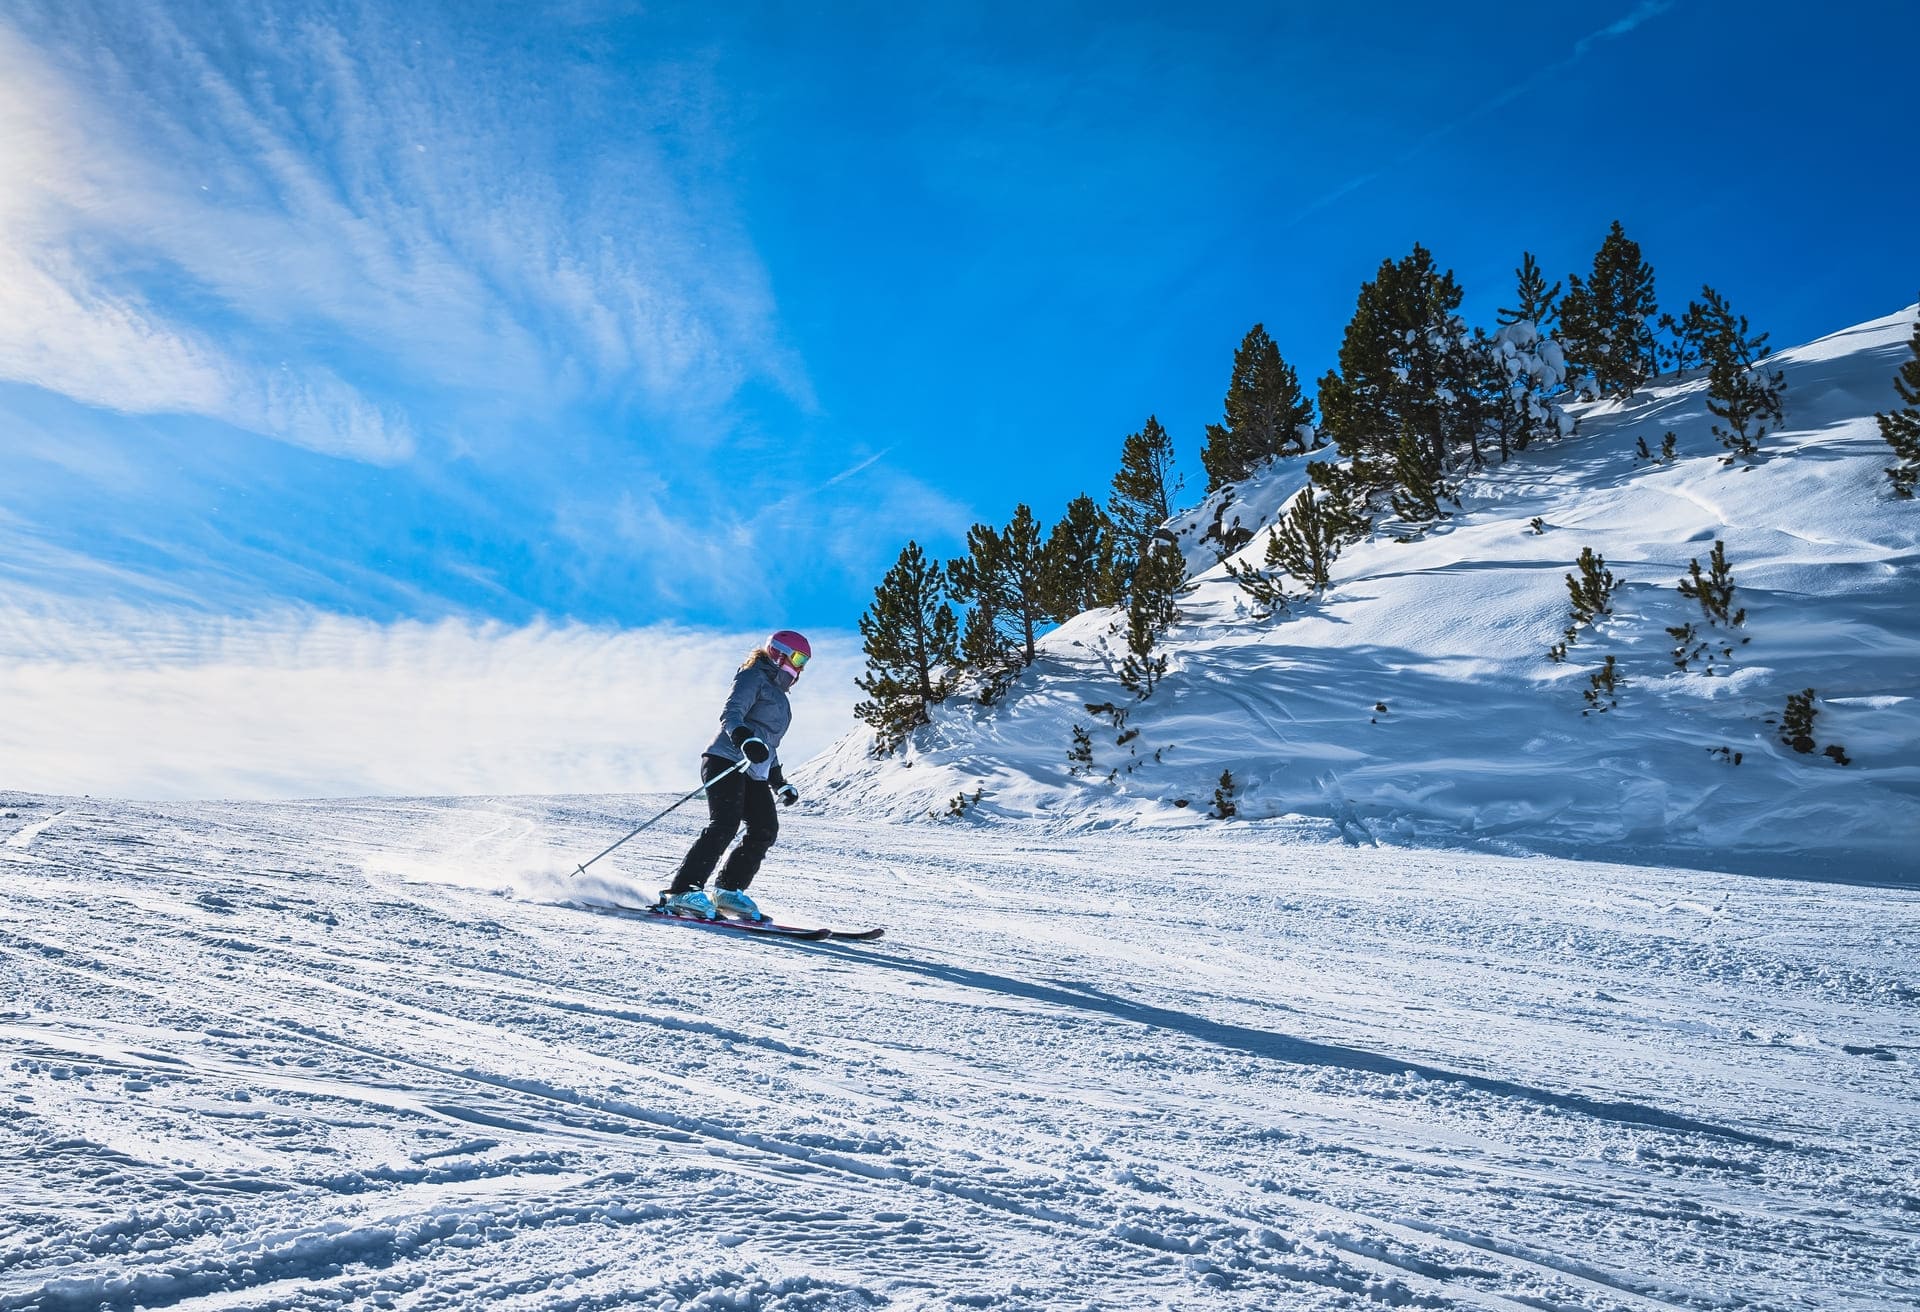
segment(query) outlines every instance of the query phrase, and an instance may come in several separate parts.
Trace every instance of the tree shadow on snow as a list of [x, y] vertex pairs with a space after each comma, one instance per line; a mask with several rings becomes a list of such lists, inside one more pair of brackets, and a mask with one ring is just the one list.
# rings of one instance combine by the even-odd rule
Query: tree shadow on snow
[[1382, 1076], [1414, 1075], [1425, 1080], [1443, 1081], [1493, 1096], [1519, 1100], [1555, 1110], [1621, 1124], [1671, 1132], [1699, 1134], [1772, 1149], [1802, 1151], [1792, 1143], [1700, 1120], [1641, 1103], [1612, 1101], [1548, 1090], [1509, 1080], [1468, 1074], [1353, 1047], [1322, 1043], [1124, 999], [1085, 984], [1069, 988], [867, 949], [826, 943], [806, 945], [810, 950], [840, 956], [851, 962], [917, 975], [937, 981], [1109, 1017], [1268, 1060]]

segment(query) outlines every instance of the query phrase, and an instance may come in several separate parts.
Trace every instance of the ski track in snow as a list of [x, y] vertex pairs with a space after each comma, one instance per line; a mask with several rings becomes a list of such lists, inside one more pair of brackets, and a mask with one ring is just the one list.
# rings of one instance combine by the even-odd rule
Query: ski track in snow
[[575, 889], [558, 873], [647, 811], [647, 798], [68, 806], [1, 796], [28, 840], [0, 843], [0, 1032], [7, 1083], [0, 1121], [0, 1309], [191, 1308], [1121, 1308], [1858, 1309], [1920, 1306], [1919, 890], [1282, 841], [1249, 829], [1059, 837], [1032, 826], [867, 826], [795, 812], [759, 893], [794, 919], [889, 925], [878, 944], [767, 942], [595, 915], [561, 902], [657, 888], [696, 821], [679, 815]]

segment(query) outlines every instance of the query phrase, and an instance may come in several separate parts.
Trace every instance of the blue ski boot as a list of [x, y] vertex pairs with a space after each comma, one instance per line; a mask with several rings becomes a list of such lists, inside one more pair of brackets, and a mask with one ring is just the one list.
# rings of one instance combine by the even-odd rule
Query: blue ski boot
[[716, 912], [751, 921], [764, 921], [772, 919], [759, 908], [752, 898], [743, 890], [720, 888], [712, 901]]
[[716, 919], [717, 915], [716, 907], [704, 888], [695, 888], [679, 894], [664, 893], [659, 904], [660, 909], [671, 914], [706, 920]]

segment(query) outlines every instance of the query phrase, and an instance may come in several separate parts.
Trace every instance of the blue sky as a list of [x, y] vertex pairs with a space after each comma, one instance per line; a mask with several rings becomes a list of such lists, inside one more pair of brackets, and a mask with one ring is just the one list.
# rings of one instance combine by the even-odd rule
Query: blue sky
[[977, 517], [1003, 521], [1020, 499], [1050, 518], [1080, 490], [1103, 493], [1123, 436], [1157, 411], [1193, 471], [1239, 335], [1260, 319], [1307, 378], [1329, 365], [1361, 279], [1420, 240], [1458, 273], [1481, 320], [1504, 300], [1523, 248], [1557, 276], [1582, 266], [1615, 216], [1645, 245], [1670, 304], [1710, 281], [1782, 345], [1888, 312], [1914, 298], [1911, 63], [1920, 28], [1913, 6], [1664, 3], [1459, 7], [1068, 5], [878, 5], [16, 3], [0, 21], [0, 604], [59, 616], [62, 634], [131, 630], [324, 616], [377, 627], [415, 623], [734, 635], [789, 625], [847, 638], [879, 575], [909, 535], [944, 555]]

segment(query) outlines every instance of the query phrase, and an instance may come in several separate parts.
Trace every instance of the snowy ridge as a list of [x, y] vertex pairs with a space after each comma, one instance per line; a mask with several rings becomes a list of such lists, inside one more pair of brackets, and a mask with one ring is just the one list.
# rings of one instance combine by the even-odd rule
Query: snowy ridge
[[[954, 797], [982, 797], [972, 814], [1041, 817], [1061, 827], [1202, 823], [1222, 769], [1233, 771], [1240, 818], [1363, 843], [1471, 845], [1494, 851], [1590, 854], [1840, 877], [1915, 873], [1911, 839], [1920, 827], [1920, 506], [1892, 498], [1883, 471], [1890, 458], [1872, 415], [1896, 402], [1891, 386], [1915, 318], [1912, 308], [1774, 355], [1787, 380], [1785, 424], [1766, 438], [1758, 465], [1723, 465], [1700, 372], [1662, 380], [1629, 400], [1576, 406], [1579, 432], [1468, 479], [1455, 515], [1413, 541], [1399, 541], [1390, 522], [1339, 558], [1327, 593], [1260, 622], [1200, 536], [1216, 520], [1270, 523], [1303, 484], [1306, 457], [1278, 462], [1235, 492], [1223, 518], [1218, 495], [1171, 525], [1199, 574], [1167, 645], [1172, 671], [1150, 699], [1138, 703], [1117, 681], [1125, 643], [1112, 612], [1086, 613], [1045, 637], [1041, 658], [994, 707], [954, 698], [893, 759], [871, 760], [861, 731], [809, 764], [809, 787], [833, 805], [896, 817], [947, 817]], [[1702, 616], [1675, 584], [1722, 540], [1747, 617], [1729, 668], [1676, 670], [1667, 628]], [[1590, 546], [1618, 579], [1612, 615], [1581, 634], [1564, 664], [1545, 657], [1569, 621], [1565, 577]], [[1817, 743], [1842, 745], [1852, 764], [1792, 752], [1766, 723], [1804, 688], [1817, 691]], [[1624, 680], [1615, 709], [1585, 715], [1584, 688], [1609, 654]], [[1066, 755], [1075, 723], [1094, 735], [1092, 774], [1071, 776]], [[1636, 438], [1656, 452], [1673, 431], [1679, 459], [1666, 465], [1636, 458]], [[1266, 546], [1260, 531], [1237, 559], [1255, 564]], [[1086, 708], [1108, 703], [1127, 709], [1124, 725]]]

